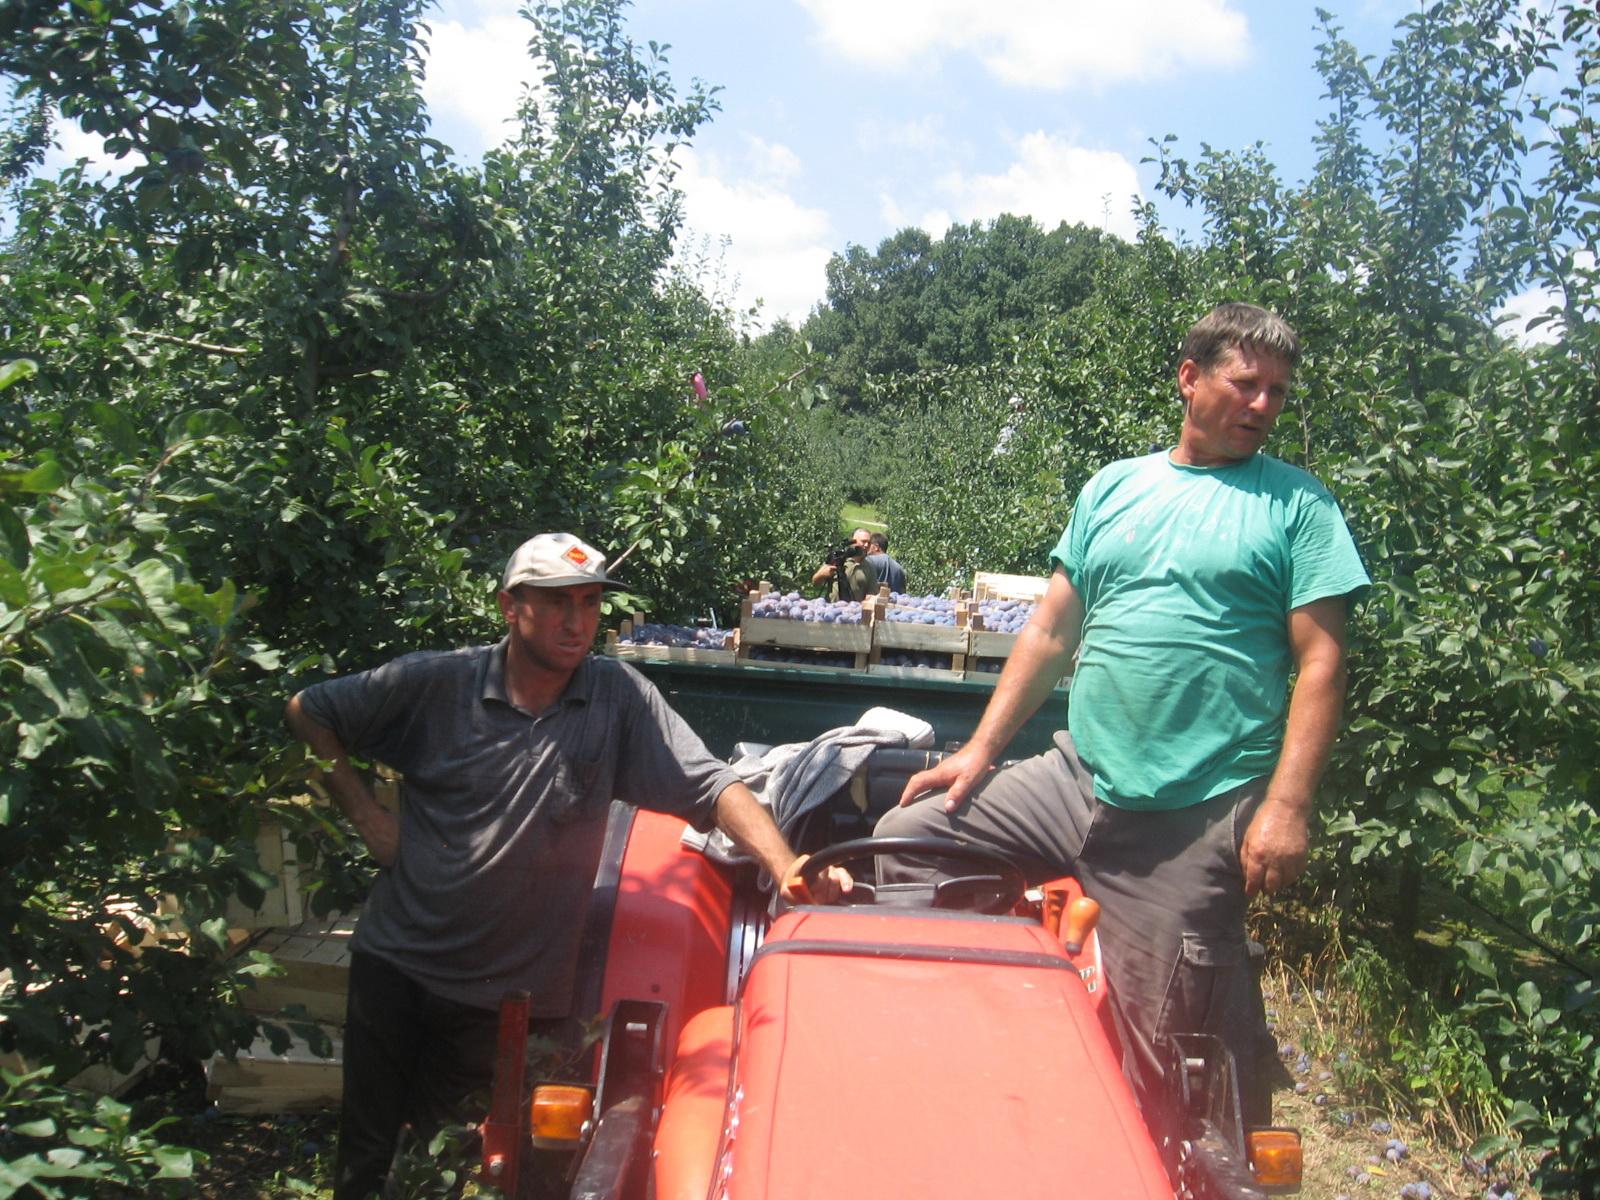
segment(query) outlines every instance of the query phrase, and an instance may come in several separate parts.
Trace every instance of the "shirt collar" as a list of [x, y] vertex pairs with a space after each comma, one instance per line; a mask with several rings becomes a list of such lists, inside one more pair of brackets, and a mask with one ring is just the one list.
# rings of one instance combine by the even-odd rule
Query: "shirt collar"
[[[489, 649], [482, 678], [481, 700], [493, 701], [513, 707], [506, 691], [505, 682], [505, 663], [509, 640], [508, 636]], [[574, 671], [557, 702], [558, 705], [571, 702], [588, 704], [593, 697], [594, 677], [590, 656], [586, 656]]]

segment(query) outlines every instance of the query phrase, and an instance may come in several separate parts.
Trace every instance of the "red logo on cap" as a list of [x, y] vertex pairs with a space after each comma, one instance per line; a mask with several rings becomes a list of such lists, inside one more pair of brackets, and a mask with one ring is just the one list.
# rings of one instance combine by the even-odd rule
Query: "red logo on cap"
[[574, 545], [570, 547], [561, 556], [575, 565], [581, 567], [587, 564], [589, 557], [579, 546]]

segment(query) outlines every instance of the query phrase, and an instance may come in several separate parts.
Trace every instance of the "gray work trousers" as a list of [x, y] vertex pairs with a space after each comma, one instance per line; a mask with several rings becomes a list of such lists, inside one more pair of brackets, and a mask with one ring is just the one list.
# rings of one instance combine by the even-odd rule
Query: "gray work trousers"
[[[1033, 885], [1071, 873], [1101, 906], [1099, 932], [1103, 964], [1123, 1049], [1123, 1068], [1149, 1120], [1165, 1110], [1166, 1095], [1155, 1042], [1166, 1033], [1215, 1034], [1235, 1057], [1247, 1125], [1264, 1124], [1271, 1118], [1265, 1051], [1271, 1046], [1258, 982], [1249, 962], [1240, 848], [1246, 828], [1266, 790], [1263, 778], [1189, 807], [1162, 811], [1123, 810], [1095, 799], [1092, 780], [1067, 733], [1060, 732], [1051, 751], [994, 772], [956, 813], [945, 813], [940, 792], [884, 814], [874, 830], [878, 836], [940, 837], [993, 848], [1014, 861]], [[884, 859], [885, 881], [925, 880], [937, 874], [913, 861]]]

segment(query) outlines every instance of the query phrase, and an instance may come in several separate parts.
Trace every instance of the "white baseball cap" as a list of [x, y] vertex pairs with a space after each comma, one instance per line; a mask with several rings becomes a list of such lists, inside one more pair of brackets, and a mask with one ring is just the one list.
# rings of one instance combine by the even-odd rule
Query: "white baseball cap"
[[609, 579], [605, 571], [606, 557], [591, 545], [568, 533], [543, 533], [527, 540], [513, 553], [505, 569], [502, 588], [508, 591], [518, 586], [555, 587], [595, 584], [608, 588], [623, 588], [623, 584]]

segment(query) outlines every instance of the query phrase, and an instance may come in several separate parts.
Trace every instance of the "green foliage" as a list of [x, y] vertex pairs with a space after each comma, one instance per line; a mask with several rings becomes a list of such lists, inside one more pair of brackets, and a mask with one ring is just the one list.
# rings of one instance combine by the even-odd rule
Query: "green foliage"
[[1061, 225], [1046, 234], [1031, 218], [1005, 214], [992, 221], [953, 226], [936, 240], [920, 229], [908, 228], [883, 241], [874, 253], [853, 245], [827, 264], [827, 301], [804, 323], [801, 332], [828, 361], [821, 380], [830, 394], [848, 408], [872, 408], [871, 379], [936, 368], [982, 366], [1003, 355], [1010, 341], [1051, 313], [1067, 312], [1088, 298], [1096, 270], [1125, 249], [1116, 240], [1088, 227]]
[[1145, 453], [1155, 444], [1171, 444], [1181, 415], [1173, 395], [1171, 348], [1205, 304], [1200, 281], [1185, 280], [1180, 255], [1154, 228], [1147, 213], [1147, 230], [1132, 250], [1103, 259], [1091, 295], [1069, 313], [1045, 320], [1014, 343], [1003, 360], [982, 368], [937, 370], [871, 381], [871, 404], [892, 431], [893, 451], [882, 505], [898, 557], [912, 575], [935, 589], [969, 582], [975, 570], [1047, 574], [1047, 554], [1058, 538], [1077, 492], [1094, 472], [1114, 459]]
[[[1542, 12], [1504, 0], [1442, 0], [1405, 16], [1381, 59], [1361, 58], [1326, 13], [1318, 64], [1329, 100], [1316, 169], [1304, 184], [1285, 185], [1260, 147], [1180, 155], [1171, 139], [1156, 145], [1161, 190], [1198, 210], [1204, 234], [1195, 245], [1173, 244], [1147, 211], [1138, 245], [1097, 262], [1091, 291], [1069, 311], [1025, 325], [1005, 351], [959, 369], [933, 369], [911, 357], [860, 378], [866, 406], [891, 414], [898, 461], [881, 503], [901, 561], [932, 586], [966, 579], [974, 569], [1040, 572], [1082, 480], [1107, 461], [1170, 443], [1179, 421], [1171, 355], [1191, 321], [1222, 298], [1256, 300], [1286, 315], [1308, 347], [1272, 452], [1315, 471], [1339, 497], [1377, 584], [1352, 623], [1349, 717], [1324, 789], [1327, 833], [1315, 877], [1347, 897], [1360, 918], [1407, 935], [1440, 922], [1419, 885], [1426, 879], [1532, 949], [1514, 956], [1503, 938], [1460, 942], [1442, 957], [1417, 950], [1386, 985], [1388, 1011], [1427, 1015], [1397, 1022], [1384, 1050], [1413, 1105], [1450, 1110], [1489, 1130], [1509, 1118], [1527, 1149], [1552, 1152], [1540, 1177], [1551, 1186], [1590, 1188], [1600, 1175], [1593, 1073], [1570, 1064], [1594, 1059], [1595, 913], [1600, 911], [1593, 828], [1600, 735], [1600, 589], [1587, 548], [1600, 539], [1596, 270], [1600, 217], [1595, 151], [1600, 13], [1572, 2]], [[1495, 330], [1498, 306], [1530, 284], [1548, 289], [1556, 337], [1546, 346], [1517, 346]], [[925, 278], [930, 248], [909, 232], [888, 243], [875, 265], [899, 283]], [[888, 310], [919, 346], [915, 304]]]
[[[671, 155], [716, 109], [713, 91], [674, 92], [658, 49], [628, 40], [618, 0], [538, 5], [526, 15], [542, 76], [502, 146], [466, 167], [430, 136], [414, 69], [422, 55], [421, 0], [81, 4], [32, 0], [0, 7], [0, 71], [21, 87], [0, 151], [16, 222], [0, 268], [0, 701], [8, 769], [0, 779], [0, 951], [17, 984], [0, 1003], [0, 1040], [67, 1074], [89, 1061], [129, 1062], [152, 1034], [193, 1055], [241, 1044], [251, 1027], [225, 1002], [262, 963], [219, 955], [225, 900], [265, 886], [250, 848], [258, 816], [295, 790], [277, 709], [303, 677], [493, 635], [493, 578], [510, 547], [537, 528], [571, 528], [612, 551], [632, 589], [674, 618], [732, 606], [739, 580], [809, 578], [845, 499], [874, 499], [918, 588], [966, 580], [975, 569], [1040, 573], [1082, 481], [1108, 461], [1171, 443], [1180, 419], [1171, 358], [1186, 326], [1222, 297], [1258, 300], [1295, 323], [1309, 348], [1274, 451], [1325, 478], [1344, 506], [1377, 584], [1353, 624], [1349, 727], [1329, 772], [1318, 885], [1338, 889], [1358, 919], [1405, 934], [1437, 923], [1423, 878], [1501, 931], [1399, 964], [1374, 990], [1397, 1016], [1385, 1048], [1415, 1104], [1444, 1108], [1453, 1082], [1472, 1121], [1545, 1152], [1544, 1183], [1581, 1192], [1600, 1177], [1594, 988], [1600, 857], [1595, 801], [1600, 736], [1600, 585], [1592, 566], [1600, 476], [1600, 192], [1595, 175], [1600, 13], [1577, 1], [1436, 0], [1402, 19], [1386, 55], [1363, 59], [1325, 13], [1318, 62], [1329, 104], [1311, 178], [1285, 184], [1261, 149], [1155, 147], [1162, 190], [1199, 213], [1202, 236], [1178, 244], [1146, 209], [1135, 245], [1014, 217], [847, 250], [830, 264], [828, 302], [804, 327], [745, 340], [736, 318], [667, 267], [679, 218]], [[129, 170], [105, 181], [75, 169], [13, 188], [46, 138], [47, 104], [103, 135]], [[302, 837], [326, 853], [329, 898], [359, 886], [361, 869], [324, 813], [283, 805]], [[1531, 285], [1549, 294], [1549, 345], [1515, 345], [1494, 328], [1501, 303]]]
[[[537, 6], [527, 16], [543, 77], [504, 145], [470, 168], [430, 136], [416, 75], [422, 52], [421, 0], [378, 0], [347, 7], [240, 0], [79, 6], [42, 0], [0, 10], [0, 69], [23, 93], [3, 150], [7, 166], [34, 161], [44, 103], [104, 137], [128, 170], [101, 180], [75, 168], [17, 189], [12, 239], [0, 250], [0, 413], [0, 835], [0, 966], [12, 974], [0, 1006], [0, 1044], [69, 1077], [89, 1062], [131, 1067], [152, 1039], [182, 1058], [246, 1045], [256, 1025], [232, 1000], [268, 962], [224, 955], [229, 900], [257, 903], [268, 884], [252, 848], [260, 822], [272, 814], [325, 863], [317, 909], [358, 894], [364, 869], [324, 810], [294, 803], [303, 756], [285, 749], [282, 702], [303, 680], [409, 651], [494, 637], [493, 580], [511, 547], [537, 529], [570, 528], [615, 551], [633, 588], [687, 609], [733, 601], [732, 573], [782, 556], [787, 526], [831, 519], [805, 482], [773, 485], [800, 439], [793, 415], [812, 368], [802, 352], [778, 370], [748, 361], [731, 317], [666, 269], [677, 221], [671, 154], [715, 108], [705, 89], [676, 96], [657, 47], [636, 47], [622, 32], [620, 0]], [[714, 383], [710, 399], [695, 404], [688, 380], [698, 368]]]
[[[230, 420], [197, 412], [174, 421], [166, 447], [144, 463], [131, 459], [106, 476], [66, 475], [59, 461], [47, 457], [28, 470], [11, 461], [0, 478], [0, 704], [5, 714], [0, 740], [9, 767], [0, 783], [1, 961], [12, 982], [0, 1003], [0, 1044], [69, 1075], [94, 1060], [129, 1070], [155, 1035], [202, 1052], [248, 1040], [247, 1023], [216, 1006], [229, 969], [220, 964], [227, 897], [263, 886], [250, 842], [254, 826], [239, 809], [264, 792], [263, 763], [278, 702], [269, 690], [278, 655], [240, 629], [249, 603], [227, 580], [209, 589], [190, 576], [180, 525], [206, 498], [167, 490], [178, 461], [231, 434]], [[167, 896], [182, 899], [184, 920], [176, 921]]]
[[109, 1097], [92, 1097], [51, 1084], [49, 1069], [18, 1075], [0, 1069], [4, 1090], [0, 1103], [6, 1121], [0, 1127], [0, 1198], [20, 1194], [45, 1198], [113, 1196], [173, 1196], [193, 1194], [192, 1176], [205, 1157], [194, 1151], [166, 1144], [157, 1134], [177, 1118], [165, 1117], [136, 1129], [130, 1107]]
[[[1359, 58], [1327, 18], [1320, 64], [1334, 109], [1323, 126], [1319, 169], [1302, 189], [1259, 188], [1263, 163], [1207, 152], [1192, 165], [1163, 152], [1164, 186], [1206, 213], [1210, 267], [1259, 281], [1260, 294], [1299, 326], [1309, 345], [1296, 410], [1285, 415], [1288, 454], [1315, 468], [1342, 499], [1377, 584], [1353, 628], [1349, 727], [1330, 770], [1327, 830], [1337, 836], [1317, 866], [1322, 879], [1360, 897], [1371, 918], [1408, 932], [1435, 921], [1417, 885], [1425, 878], [1473, 900], [1489, 922], [1516, 930], [1536, 948], [1530, 960], [1470, 939], [1446, 962], [1411, 968], [1432, 989], [1465, 998], [1473, 970], [1492, 981], [1455, 1016], [1396, 1026], [1390, 1050], [1418, 1105], [1443, 1101], [1431, 1088], [1443, 1079], [1476, 1100], [1463, 1109], [1492, 1130], [1485, 1103], [1496, 1103], [1529, 1148], [1555, 1151], [1540, 1175], [1552, 1187], [1588, 1187], [1600, 1175], [1594, 1082], [1571, 1064], [1590, 1061], [1600, 1022], [1588, 996], [1595, 978], [1593, 913], [1600, 909], [1593, 817], [1600, 678], [1593, 660], [1600, 596], [1581, 549], [1600, 534], [1588, 497], [1596, 491], [1593, 276], [1584, 274], [1596, 224], [1595, 159], [1570, 153], [1594, 126], [1594, 12], [1562, 4], [1563, 39], [1513, 3], [1431, 4], [1401, 21], [1394, 48], [1377, 65]], [[1548, 349], [1510, 347], [1492, 333], [1492, 311], [1514, 288], [1535, 281], [1561, 290], [1564, 336]], [[1573, 1000], [1558, 1022], [1543, 1021], [1535, 975]], [[1397, 984], [1398, 993], [1429, 1012], [1426, 995]], [[1529, 147], [1526, 130], [1544, 129], [1549, 145]], [[1559, 101], [1539, 98], [1554, 83]]]
[[388, 1193], [400, 1200], [446, 1200], [460, 1196], [500, 1196], [500, 1192], [481, 1184], [476, 1177], [481, 1166], [482, 1144], [475, 1129], [453, 1124], [441, 1130], [424, 1144], [414, 1137], [408, 1137], [400, 1146], [387, 1185]]

